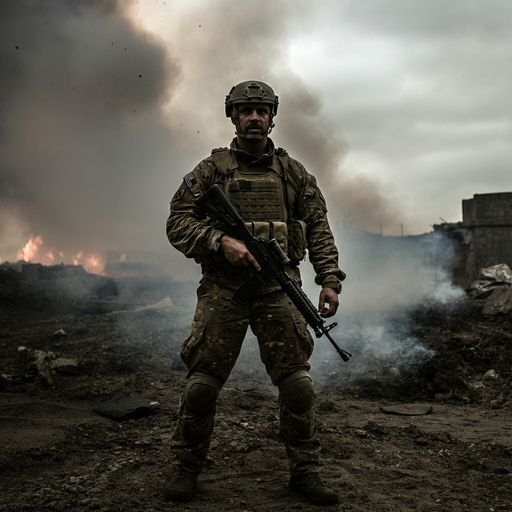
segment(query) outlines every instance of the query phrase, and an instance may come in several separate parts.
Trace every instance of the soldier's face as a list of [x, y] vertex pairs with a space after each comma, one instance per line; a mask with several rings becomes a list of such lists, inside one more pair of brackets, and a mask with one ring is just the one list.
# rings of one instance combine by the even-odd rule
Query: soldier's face
[[240, 131], [245, 134], [264, 135], [268, 131], [271, 119], [271, 110], [268, 105], [261, 103], [248, 103], [248, 104], [235, 105], [232, 121], [237, 127], [237, 131]]

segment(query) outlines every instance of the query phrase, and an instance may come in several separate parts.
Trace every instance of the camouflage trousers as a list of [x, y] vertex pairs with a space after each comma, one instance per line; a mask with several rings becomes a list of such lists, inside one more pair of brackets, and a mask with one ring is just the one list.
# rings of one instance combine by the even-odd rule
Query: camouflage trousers
[[[216, 378], [222, 386], [227, 380], [240, 352], [249, 325], [258, 340], [261, 359], [273, 384], [277, 385], [288, 376], [298, 371], [311, 369], [308, 361], [313, 351], [313, 340], [305, 321], [291, 301], [281, 290], [254, 297], [243, 306], [232, 300], [233, 291], [204, 280], [197, 291], [198, 301], [189, 336], [182, 343], [180, 355], [188, 370], [188, 378], [196, 372], [204, 373]], [[290, 474], [296, 476], [318, 472], [320, 446], [316, 436], [316, 426], [313, 408], [299, 413], [292, 410], [280, 394], [280, 433], [288, 455]], [[205, 465], [214, 423], [215, 407], [206, 414], [198, 415], [188, 410], [183, 396], [179, 405], [177, 426], [172, 436], [171, 449], [175, 456], [173, 465], [178, 468], [199, 473]]]

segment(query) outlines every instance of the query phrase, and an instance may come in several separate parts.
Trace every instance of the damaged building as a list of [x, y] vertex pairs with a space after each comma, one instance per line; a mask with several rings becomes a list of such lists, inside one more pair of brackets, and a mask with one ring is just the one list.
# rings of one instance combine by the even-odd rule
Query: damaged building
[[502, 264], [512, 267], [512, 192], [504, 192], [500, 193], [475, 194], [472, 199], [466, 199], [462, 201], [462, 208], [463, 218], [462, 222], [434, 225], [434, 231], [445, 234], [454, 241], [455, 260], [453, 266], [453, 279], [454, 283], [466, 289], [478, 278], [480, 269]]

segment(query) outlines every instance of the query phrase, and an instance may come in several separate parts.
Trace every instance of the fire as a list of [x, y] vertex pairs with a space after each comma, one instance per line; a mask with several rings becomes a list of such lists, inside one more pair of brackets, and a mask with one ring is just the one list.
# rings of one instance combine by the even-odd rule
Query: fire
[[62, 263], [77, 265], [82, 265], [87, 272], [97, 274], [103, 274], [105, 263], [105, 256], [95, 253], [87, 253], [81, 250], [74, 254], [68, 253], [45, 247], [42, 236], [31, 236], [23, 248], [18, 251], [17, 259], [28, 262], [41, 263], [45, 265], [52, 265]]
[[19, 250], [17, 256], [18, 260], [31, 261], [38, 255], [39, 249], [43, 244], [43, 240], [41, 236], [37, 236], [35, 239], [31, 237], [27, 243], [23, 248]]

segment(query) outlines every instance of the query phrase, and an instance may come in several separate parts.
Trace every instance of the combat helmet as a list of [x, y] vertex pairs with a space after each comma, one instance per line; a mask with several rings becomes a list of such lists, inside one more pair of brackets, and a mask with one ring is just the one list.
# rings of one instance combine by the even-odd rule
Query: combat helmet
[[237, 85], [233, 86], [230, 92], [226, 97], [225, 102], [225, 112], [227, 117], [231, 117], [232, 111], [232, 106], [236, 104], [255, 102], [259, 103], [263, 103], [271, 105], [271, 113], [272, 117], [277, 114], [278, 104], [278, 97], [270, 86], [261, 81], [251, 80], [242, 82]]

